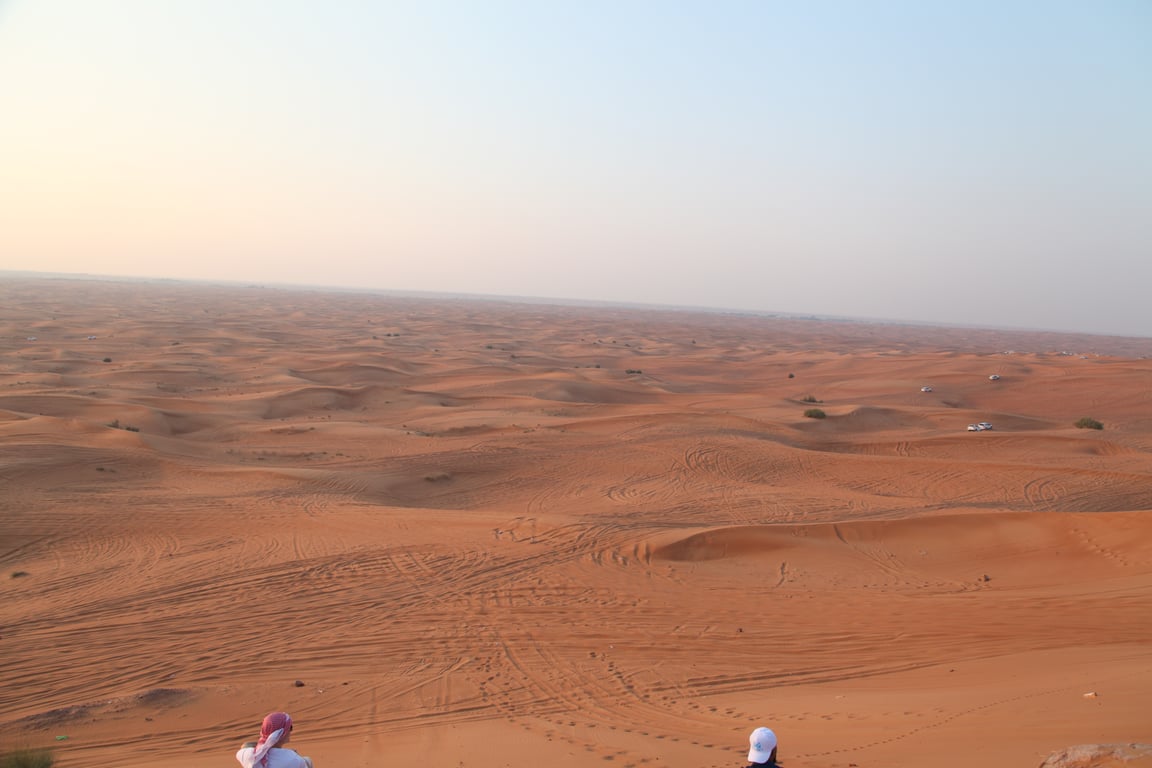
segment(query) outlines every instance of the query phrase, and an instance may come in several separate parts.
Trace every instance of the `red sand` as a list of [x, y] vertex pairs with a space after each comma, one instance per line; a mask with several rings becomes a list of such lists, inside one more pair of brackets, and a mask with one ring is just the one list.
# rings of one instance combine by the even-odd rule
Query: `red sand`
[[[56, 746], [59, 766], [226, 765], [269, 710], [287, 709], [298, 723], [292, 745], [324, 768], [389, 764], [481, 768], [590, 765], [718, 768], [743, 764], [752, 727], [775, 728], [784, 766], [1032, 766], [1061, 746], [1152, 739], [1152, 340], [599, 308], [162, 283], [6, 278], [0, 281], [0, 556], [0, 746]], [[1101, 420], [1104, 431], [1074, 428], [1084, 415]], [[991, 432], [966, 432], [978, 420], [995, 424]]]

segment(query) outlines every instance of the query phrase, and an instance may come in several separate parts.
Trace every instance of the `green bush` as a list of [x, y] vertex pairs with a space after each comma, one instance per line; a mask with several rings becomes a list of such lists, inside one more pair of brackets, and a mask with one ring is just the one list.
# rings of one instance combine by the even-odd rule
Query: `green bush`
[[804, 412], [804, 416], [809, 418], [813, 418], [820, 419], [826, 418], [826, 415], [824, 411], [820, 409], [812, 408], [814, 409], [809, 409]]
[[44, 748], [24, 748], [11, 751], [0, 757], [0, 768], [50, 768], [54, 765], [55, 759], [51, 751]]
[[1074, 424], [1078, 428], [1087, 428], [1099, 430], [1103, 430], [1103, 424], [1095, 419], [1088, 417], [1083, 417]]

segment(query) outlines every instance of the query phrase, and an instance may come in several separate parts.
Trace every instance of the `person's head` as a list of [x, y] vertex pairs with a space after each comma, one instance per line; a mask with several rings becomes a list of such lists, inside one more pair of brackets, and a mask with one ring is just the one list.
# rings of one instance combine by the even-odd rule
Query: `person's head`
[[767, 763], [776, 760], [777, 738], [773, 731], [765, 727], [758, 727], [751, 733], [749, 738], [750, 748], [747, 761], [754, 764]]
[[274, 745], [281, 745], [288, 742], [293, 726], [291, 717], [286, 712], [271, 712], [264, 719], [261, 726], [261, 735], [260, 742], [263, 743], [279, 730], [281, 732], [278, 738], [274, 741]]

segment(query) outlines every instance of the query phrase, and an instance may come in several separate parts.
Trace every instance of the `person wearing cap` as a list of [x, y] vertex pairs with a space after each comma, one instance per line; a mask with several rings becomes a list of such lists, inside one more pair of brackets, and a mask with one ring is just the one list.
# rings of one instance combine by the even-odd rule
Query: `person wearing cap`
[[258, 742], [246, 742], [236, 754], [236, 758], [244, 768], [314, 768], [311, 758], [302, 756], [292, 749], [284, 748], [291, 736], [293, 726], [291, 717], [286, 712], [272, 712], [263, 719]]
[[764, 727], [758, 727], [751, 734], [749, 738], [750, 748], [748, 756], [749, 768], [753, 766], [765, 766], [769, 768], [774, 768], [777, 764], [777, 737], [771, 729]]

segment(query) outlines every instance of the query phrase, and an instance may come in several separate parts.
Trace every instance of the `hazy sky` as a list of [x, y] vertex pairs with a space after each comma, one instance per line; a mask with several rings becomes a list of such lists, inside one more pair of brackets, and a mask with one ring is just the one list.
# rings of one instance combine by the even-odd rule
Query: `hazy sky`
[[0, 0], [0, 269], [271, 282], [653, 303], [1152, 336], [1152, 1], [813, 0], [411, 0]]

